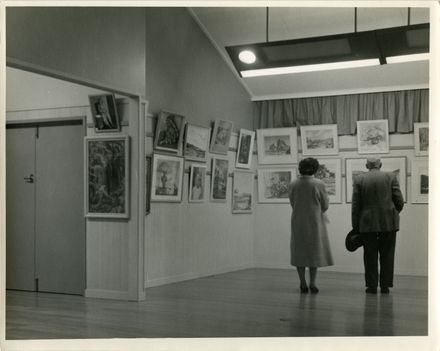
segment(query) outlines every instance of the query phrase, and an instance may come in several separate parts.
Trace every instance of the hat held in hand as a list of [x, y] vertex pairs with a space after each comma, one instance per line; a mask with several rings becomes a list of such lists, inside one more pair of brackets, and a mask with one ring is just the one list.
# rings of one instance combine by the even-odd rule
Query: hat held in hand
[[362, 236], [353, 229], [346, 235], [345, 245], [347, 250], [351, 252], [352, 252], [356, 251], [359, 247], [363, 246]]

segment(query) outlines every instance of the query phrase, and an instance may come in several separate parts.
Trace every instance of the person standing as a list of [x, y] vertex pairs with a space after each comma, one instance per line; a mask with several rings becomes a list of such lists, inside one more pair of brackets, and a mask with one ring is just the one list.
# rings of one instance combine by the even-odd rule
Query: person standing
[[[310, 287], [311, 293], [318, 293], [319, 289], [316, 285], [316, 279], [318, 267], [328, 266], [333, 265], [333, 260], [330, 248], [326, 224], [327, 220], [324, 213], [328, 210], [329, 201], [324, 182], [314, 177], [319, 167], [318, 161], [313, 158], [307, 158], [300, 161], [298, 168], [299, 168], [300, 177], [291, 183], [288, 190], [290, 202], [292, 208], [291, 223], [291, 240], [290, 244], [291, 258], [291, 265], [296, 266], [300, 282], [300, 289], [301, 293], [307, 293]], [[305, 268], [309, 266], [309, 272], [310, 284], [308, 287], [305, 276]]]
[[[393, 286], [394, 264], [396, 233], [399, 229], [399, 213], [403, 210], [404, 202], [397, 178], [394, 174], [381, 171], [382, 161], [377, 158], [368, 158], [366, 164], [368, 172], [361, 174], [354, 178], [353, 183], [352, 208], [352, 224], [353, 230], [361, 234], [363, 243], [364, 251], [363, 257], [365, 272], [366, 293], [376, 294], [378, 283], [380, 283], [381, 293], [389, 294], [389, 288]], [[380, 264], [380, 275], [378, 271], [378, 257]]]

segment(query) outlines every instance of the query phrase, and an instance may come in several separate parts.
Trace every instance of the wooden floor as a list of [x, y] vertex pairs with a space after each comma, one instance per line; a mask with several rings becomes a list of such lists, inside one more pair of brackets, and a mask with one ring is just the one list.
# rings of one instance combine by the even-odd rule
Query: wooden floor
[[395, 286], [390, 295], [365, 295], [362, 274], [318, 272], [319, 295], [301, 295], [298, 288], [299, 284], [294, 270], [265, 269], [249, 269], [153, 288], [146, 289], [146, 302], [133, 302], [87, 298], [79, 296], [13, 291], [7, 291], [6, 301], [6, 339], [122, 338], [181, 337], [233, 337], [340, 336], [396, 336], [427, 335], [428, 283], [425, 277], [395, 276]]

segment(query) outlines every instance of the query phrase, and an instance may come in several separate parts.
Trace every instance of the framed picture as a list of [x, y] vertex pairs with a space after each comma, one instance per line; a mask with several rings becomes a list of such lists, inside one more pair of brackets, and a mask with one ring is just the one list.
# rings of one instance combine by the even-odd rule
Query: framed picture
[[89, 95], [89, 101], [92, 114], [95, 131], [98, 133], [111, 132], [118, 132], [121, 130], [119, 118], [117, 110], [115, 97], [114, 94], [103, 94], [99, 95]]
[[188, 202], [205, 202], [206, 176], [206, 165], [196, 165], [192, 164], [190, 168], [190, 176], [189, 185], [188, 198]]
[[185, 117], [180, 115], [168, 112], [161, 111], [159, 115], [157, 120], [155, 136], [154, 143], [154, 149], [159, 150], [171, 152], [178, 154], [181, 152], [181, 147], [183, 139], [183, 135], [185, 123]]
[[256, 132], [244, 129], [240, 129], [239, 139], [238, 144], [236, 160], [236, 168], [243, 168], [250, 169], [251, 165], [253, 149], [254, 145], [255, 133]]
[[226, 120], [216, 119], [214, 125], [213, 133], [211, 142], [210, 151], [213, 153], [222, 154], [226, 155], [229, 149], [230, 138], [232, 133], [233, 127], [233, 122]]
[[[405, 202], [406, 200], [406, 157], [383, 157], [381, 159], [382, 165], [381, 170], [387, 172], [391, 172], [395, 174], [399, 183], [402, 194]], [[353, 180], [357, 175], [368, 172], [368, 170], [366, 167], [366, 158], [356, 158], [352, 159], [346, 159], [346, 202], [351, 203], [352, 196], [352, 192]]]
[[254, 173], [249, 171], [235, 171], [233, 178], [232, 208], [232, 213], [252, 213], [254, 198]]
[[320, 158], [318, 160], [319, 164], [319, 168], [315, 176], [316, 177], [322, 180], [325, 184], [330, 203], [341, 203], [342, 201], [341, 161], [340, 159], [328, 158]]
[[411, 184], [412, 203], [428, 203], [429, 189], [429, 168], [427, 159], [412, 160]]
[[151, 201], [162, 202], [181, 202], [182, 194], [182, 184], [184, 169], [184, 159], [181, 157], [159, 154], [154, 154], [153, 159], [152, 182]]
[[129, 136], [111, 137], [102, 137], [85, 137], [85, 213], [86, 217], [106, 218], [129, 218]]
[[152, 156], [146, 156], [145, 163], [145, 212], [147, 216], [150, 212], [151, 208], [151, 191], [152, 171]]
[[415, 152], [416, 156], [427, 156], [429, 151], [429, 124], [427, 123], [414, 123], [414, 136]]
[[211, 195], [210, 200], [216, 202], [226, 202], [227, 189], [228, 173], [229, 167], [229, 163], [228, 159], [214, 157], [212, 160], [211, 190]]
[[388, 120], [384, 119], [385, 120], [379, 120], [357, 121], [357, 129], [358, 151], [359, 154], [366, 154], [389, 153], [389, 143], [388, 124]]
[[296, 126], [291, 128], [257, 129], [257, 138], [258, 160], [259, 164], [278, 164], [297, 163], [297, 130]]
[[302, 155], [337, 155], [339, 150], [338, 145], [338, 140], [337, 127], [336, 123], [331, 125], [324, 125], [302, 126], [300, 128], [301, 135]]
[[296, 179], [296, 167], [292, 167], [288, 168], [276, 168], [258, 169], [258, 198], [260, 203], [289, 203], [288, 187], [291, 182]]
[[210, 132], [211, 132], [210, 128], [206, 128], [198, 126], [191, 124], [186, 124], [186, 134], [184, 148], [184, 153], [185, 159], [195, 161], [206, 162], [209, 146]]

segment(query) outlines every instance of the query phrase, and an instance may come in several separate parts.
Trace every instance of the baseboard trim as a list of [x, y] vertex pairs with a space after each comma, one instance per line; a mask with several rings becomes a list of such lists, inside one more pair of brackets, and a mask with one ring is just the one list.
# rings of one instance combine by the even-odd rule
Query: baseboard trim
[[106, 290], [104, 289], [86, 289], [85, 292], [85, 297], [94, 298], [112, 299], [123, 300], [129, 300], [129, 295], [127, 291]]

